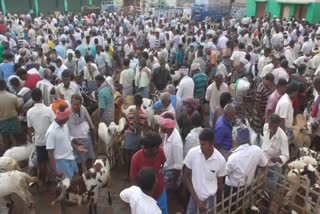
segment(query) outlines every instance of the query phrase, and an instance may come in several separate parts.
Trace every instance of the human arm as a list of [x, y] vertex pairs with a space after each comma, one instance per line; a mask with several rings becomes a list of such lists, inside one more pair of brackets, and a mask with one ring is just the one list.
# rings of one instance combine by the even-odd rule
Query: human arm
[[54, 156], [54, 151], [53, 149], [49, 149], [48, 151], [47, 149], [48, 153], [49, 165], [52, 170], [56, 176], [60, 178], [63, 177], [63, 173], [61, 173], [57, 172], [55, 159]]
[[212, 91], [212, 85], [213, 84], [209, 85], [206, 91], [205, 99], [206, 101], [210, 102], [211, 95]]

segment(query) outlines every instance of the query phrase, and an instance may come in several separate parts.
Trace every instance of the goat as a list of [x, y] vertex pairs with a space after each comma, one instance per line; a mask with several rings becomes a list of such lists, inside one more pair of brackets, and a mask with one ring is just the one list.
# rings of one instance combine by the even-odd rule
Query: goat
[[35, 144], [33, 143], [29, 143], [22, 146], [19, 146], [13, 147], [7, 150], [6, 151], [3, 156], [4, 157], [9, 157], [19, 162], [20, 161], [24, 161], [29, 159], [30, 155], [34, 149], [35, 148]]
[[38, 177], [32, 177], [27, 174], [26, 173], [15, 170], [7, 172], [1, 173], [0, 174], [0, 198], [3, 197], [9, 196], [10, 194], [15, 193], [30, 207], [33, 205], [32, 196], [28, 189], [30, 184], [34, 183], [38, 181]]
[[[148, 125], [151, 127], [153, 123], [154, 117], [153, 101], [149, 99], [145, 98], [143, 98], [143, 102], [141, 108], [147, 114], [148, 118]], [[128, 108], [124, 109], [124, 108], [122, 109], [123, 113], [127, 116], [131, 109], [135, 109], [137, 107], [134, 105], [130, 105]]]
[[[108, 159], [105, 157], [101, 157], [95, 160], [93, 167], [88, 170], [81, 175], [71, 180], [69, 178], [65, 178], [59, 182], [58, 187], [56, 193], [57, 197], [56, 200], [52, 202], [52, 206], [58, 202], [61, 202], [62, 213], [65, 213], [65, 204], [76, 205], [80, 206], [85, 204], [89, 204], [89, 214], [93, 213], [97, 214], [97, 205], [99, 190], [107, 185], [108, 181], [110, 181], [110, 165]], [[110, 192], [108, 191], [109, 202], [110, 206], [112, 204]]]
[[118, 126], [113, 122], [110, 123], [109, 127], [107, 127], [105, 123], [101, 122], [100, 124], [99, 122], [98, 134], [99, 138], [103, 141], [102, 142], [106, 144], [107, 145], [112, 143], [113, 137], [116, 137], [118, 135], [119, 131], [119, 126]]
[[313, 150], [306, 147], [301, 147], [303, 148], [299, 148], [299, 155], [300, 157], [305, 156], [309, 156], [315, 158], [318, 162], [320, 159], [320, 154], [317, 152]]
[[9, 157], [0, 157], [0, 170], [9, 171], [16, 170], [21, 171], [21, 169], [17, 162], [13, 159]]

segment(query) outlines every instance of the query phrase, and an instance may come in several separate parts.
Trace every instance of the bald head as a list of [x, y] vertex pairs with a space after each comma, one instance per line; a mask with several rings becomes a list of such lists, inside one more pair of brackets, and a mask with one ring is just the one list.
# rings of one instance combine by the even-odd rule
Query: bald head
[[166, 91], [172, 95], [175, 95], [176, 91], [175, 86], [171, 84], [170, 84], [166, 87]]
[[50, 80], [51, 78], [51, 70], [47, 68], [46, 67], [43, 71], [43, 75], [44, 79]]
[[236, 111], [235, 107], [231, 104], [227, 104], [224, 108], [224, 117], [230, 122], [232, 122], [234, 119], [236, 115]]
[[171, 94], [168, 92], [164, 92], [163, 94], [162, 92], [160, 99], [161, 97], [161, 102], [164, 107], [166, 107], [170, 105], [171, 101]]

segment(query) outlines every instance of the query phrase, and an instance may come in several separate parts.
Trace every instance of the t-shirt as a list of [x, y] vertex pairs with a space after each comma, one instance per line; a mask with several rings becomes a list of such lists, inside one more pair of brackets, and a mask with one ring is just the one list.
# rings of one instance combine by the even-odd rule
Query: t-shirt
[[140, 172], [142, 168], [148, 168], [152, 167], [154, 169], [156, 176], [156, 180], [155, 189], [153, 195], [154, 200], [158, 200], [160, 195], [164, 190], [164, 181], [163, 168], [165, 161], [166, 163], [166, 158], [164, 152], [162, 148], [159, 148], [159, 151], [156, 156], [153, 160], [148, 159], [145, 155], [143, 149], [141, 149], [137, 152], [136, 152], [132, 158], [131, 162], [130, 175], [131, 179], [137, 179]]
[[6, 91], [0, 91], [0, 101], [1, 99], [0, 106], [0, 121], [3, 121], [12, 118], [17, 117], [17, 110], [16, 110], [18, 107], [18, 98], [14, 95]]
[[37, 84], [41, 79], [40, 75], [36, 74], [28, 74], [28, 76], [24, 84], [25, 87], [27, 87], [32, 90], [36, 88]]
[[10, 62], [6, 63], [1, 63], [0, 66], [0, 79], [5, 79], [3, 80], [8, 81], [8, 78], [12, 75], [14, 75], [14, 64], [13, 62]]
[[152, 79], [157, 89], [161, 91], [164, 90], [167, 84], [171, 79], [170, 72], [169, 70], [165, 69], [164, 70], [159, 67], [159, 68], [154, 69], [154, 70], [153, 74]]

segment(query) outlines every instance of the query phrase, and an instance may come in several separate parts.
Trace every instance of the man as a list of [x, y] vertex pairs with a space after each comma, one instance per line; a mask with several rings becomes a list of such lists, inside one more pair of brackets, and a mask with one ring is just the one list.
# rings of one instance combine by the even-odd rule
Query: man
[[22, 133], [21, 123], [19, 122], [18, 118], [18, 114], [20, 110], [20, 105], [16, 96], [8, 92], [6, 83], [4, 80], [0, 80], [0, 101], [1, 99], [0, 106], [0, 134], [2, 137], [4, 144], [4, 150], [0, 151], [1, 153], [8, 149], [12, 146], [16, 145], [18, 139], [17, 139]]
[[27, 113], [27, 119], [28, 131], [30, 139], [33, 132], [35, 135], [35, 142], [36, 148], [37, 160], [39, 164], [39, 174], [40, 186], [45, 186], [47, 179], [47, 173], [48, 153], [46, 149], [46, 138], [45, 140], [46, 133], [52, 122], [54, 121], [55, 117], [53, 113], [51, 108], [42, 103], [42, 94], [41, 89], [37, 88], [32, 91], [31, 95], [33, 100], [35, 104]]
[[269, 48], [265, 48], [264, 51], [264, 55], [259, 58], [258, 62], [258, 66], [257, 66], [259, 74], [260, 73], [262, 73], [263, 68], [271, 62], [271, 60], [270, 56], [271, 50]]
[[176, 120], [175, 115], [171, 112], [165, 112], [160, 115], [159, 120], [159, 124], [161, 129], [161, 133], [165, 135], [163, 147], [166, 158], [166, 161], [164, 167], [165, 184], [167, 188], [177, 189], [178, 181], [182, 170], [183, 164], [183, 143], [179, 132], [176, 128]]
[[207, 129], [203, 129], [199, 136], [200, 145], [191, 149], [187, 154], [184, 160], [184, 168], [183, 181], [190, 193], [190, 199], [188, 204], [187, 213], [192, 214], [198, 213], [198, 208], [200, 211], [200, 213], [206, 213], [207, 209], [211, 209], [215, 206], [213, 203], [213, 197], [217, 196], [218, 200], [220, 199], [222, 193], [224, 180], [223, 180], [226, 173], [225, 165], [226, 163], [224, 158], [219, 151], [214, 148], [214, 133], [212, 130], [205, 128]]
[[168, 84], [170, 83], [171, 79], [170, 70], [167, 66], [165, 59], [162, 56], [160, 59], [160, 66], [154, 69], [153, 73], [152, 74], [152, 78], [151, 80], [154, 85], [155, 89], [159, 91], [163, 91], [167, 85]]
[[97, 86], [95, 81], [95, 77], [100, 74], [98, 70], [97, 64], [93, 63], [92, 56], [88, 55], [85, 56], [86, 64], [83, 71], [84, 75], [84, 80], [86, 84], [87, 88], [89, 92], [92, 92], [97, 90]]
[[132, 96], [133, 95], [133, 91], [134, 75], [134, 70], [128, 66], [130, 66], [130, 61], [129, 59], [125, 59], [124, 62], [124, 69], [125, 70], [121, 71], [119, 83], [122, 85], [122, 94], [124, 98], [128, 96]]
[[47, 68], [46, 67], [43, 71], [43, 79], [37, 83], [36, 87], [40, 89], [42, 93], [42, 98], [43, 102], [46, 106], [50, 106], [53, 101], [53, 97], [51, 93], [51, 92], [54, 87], [54, 85], [50, 82], [51, 78], [51, 70]]
[[231, 104], [227, 104], [224, 109], [224, 113], [217, 121], [214, 128], [215, 134], [214, 142], [215, 140], [215, 145], [219, 151], [225, 158], [226, 159], [230, 154], [230, 150], [231, 150], [233, 146], [232, 129], [232, 122], [233, 122], [236, 115], [236, 111], [235, 107]]
[[233, 102], [236, 107], [240, 107], [239, 106], [244, 104], [245, 98], [248, 96], [251, 85], [252, 82], [254, 77], [253, 74], [254, 73], [246, 73], [244, 76], [244, 77], [238, 79], [235, 84], [235, 89], [234, 102]]
[[145, 130], [146, 130], [147, 126], [147, 117], [146, 113], [142, 110], [143, 97], [139, 94], [135, 94], [134, 99], [134, 104], [136, 108], [129, 111], [129, 112], [126, 116], [127, 124], [123, 131], [124, 132], [126, 133], [123, 147], [125, 152], [125, 158], [126, 164], [128, 171], [128, 177], [129, 179], [130, 169], [130, 165], [132, 157], [140, 148], [140, 142]]
[[284, 55], [288, 61], [288, 65], [290, 68], [294, 68], [294, 65], [293, 64], [296, 58], [295, 53], [293, 49], [295, 44], [295, 41], [291, 40], [289, 43], [289, 44], [284, 50]]
[[138, 72], [136, 73], [135, 78], [135, 83], [136, 89], [135, 87], [135, 92], [140, 94], [145, 98], [149, 98], [150, 96], [150, 84], [151, 70], [147, 67], [147, 63], [145, 59], [143, 57], [140, 61], [140, 68]]
[[155, 185], [157, 181], [156, 180], [156, 175], [153, 169], [147, 168], [146, 168], [140, 171], [137, 181], [137, 186], [135, 186], [135, 185], [125, 189], [120, 192], [120, 198], [125, 202], [130, 204], [132, 214], [150, 214], [148, 213], [157, 214], [161, 214], [161, 211], [156, 202], [152, 197], [152, 195], [156, 187]]
[[74, 56], [73, 53], [68, 53], [67, 58], [64, 62], [64, 64], [73, 74], [77, 76], [76, 73], [77, 75], [77, 63], [75, 59], [74, 60]]
[[205, 97], [206, 101], [208, 101], [210, 105], [210, 117], [211, 127], [213, 121], [217, 119], [214, 118], [214, 113], [219, 106], [221, 94], [229, 91], [228, 85], [222, 81], [224, 79], [222, 74], [217, 74], [215, 77], [214, 82], [208, 86]]
[[[69, 135], [68, 125], [67, 127], [66, 123], [68, 122], [70, 114], [70, 107], [65, 105], [60, 105], [55, 113], [56, 114], [56, 118], [50, 126], [47, 131], [45, 136], [46, 142], [46, 148], [48, 151], [49, 162], [51, 169], [56, 176], [60, 178], [64, 176], [71, 179], [78, 173], [78, 169], [73, 152], [73, 148], [76, 149], [77, 145], [81, 145]], [[78, 149], [81, 150], [81, 147]]]
[[84, 65], [85, 67], [86, 63], [84, 56], [82, 56], [80, 51], [78, 50], [76, 50], [75, 53], [76, 59], [75, 57], [77, 64], [77, 71], [75, 75], [78, 76], [80, 76], [81, 73], [84, 69]]
[[157, 200], [157, 204], [161, 210], [163, 214], [168, 214], [167, 199], [166, 190], [165, 192], [164, 182], [163, 167], [166, 161], [166, 157], [165, 156], [164, 151], [160, 145], [162, 144], [162, 140], [161, 136], [157, 133], [153, 132], [148, 132], [144, 137], [141, 142], [143, 148], [136, 152], [131, 161], [130, 174], [131, 179], [135, 181], [138, 177], [140, 171], [144, 168], [151, 168], [155, 171], [156, 175], [156, 180], [155, 189], [153, 195], [153, 199]]
[[297, 69], [299, 65], [304, 64], [305, 64], [307, 69], [306, 68], [305, 76], [313, 77], [312, 76], [314, 75], [315, 69], [314, 64], [313, 66], [313, 61], [311, 59], [310, 53], [309, 53], [299, 57], [293, 62], [293, 64]]
[[255, 145], [250, 145], [250, 136], [248, 128], [237, 128], [237, 135], [236, 140], [239, 145], [239, 147], [232, 152], [227, 161], [226, 166], [227, 173], [226, 180], [226, 184], [227, 194], [230, 194], [231, 188], [233, 193], [237, 191], [239, 187], [246, 185], [250, 185], [251, 184], [255, 174], [257, 166], [266, 167], [268, 163], [268, 160], [261, 148]]
[[77, 84], [73, 81], [71, 81], [71, 75], [72, 77], [71, 71], [67, 69], [68, 70], [63, 71], [62, 76], [61, 74], [62, 79], [62, 83], [56, 86], [56, 94], [60, 96], [62, 99], [67, 100], [70, 104], [72, 95], [77, 94], [81, 94], [80, 90]]
[[194, 82], [192, 78], [188, 76], [189, 70], [188, 68], [184, 67], [183, 67], [179, 69], [179, 71], [182, 77], [179, 84], [177, 93], [177, 97], [179, 97], [184, 101], [189, 98], [193, 98], [194, 96]]
[[193, 63], [190, 70], [193, 74], [193, 76], [192, 78], [194, 82], [194, 97], [198, 99], [199, 99], [201, 107], [203, 105], [205, 98], [207, 88], [208, 84], [208, 78], [206, 74], [200, 71], [200, 64], [198, 63], [194, 64]]
[[280, 67], [273, 70], [272, 73], [274, 77], [274, 83], [277, 84], [279, 80], [280, 79], [284, 79], [288, 82], [290, 77], [289, 76], [288, 71], [287, 73], [288, 65], [288, 61], [286, 59], [282, 59], [280, 63]]
[[82, 104], [82, 97], [78, 94], [74, 94], [71, 98], [71, 111], [68, 123], [67, 123], [69, 131], [70, 136], [75, 139], [82, 143], [87, 151], [85, 154], [76, 153], [76, 159], [78, 166], [80, 174], [82, 174], [81, 166], [84, 164], [88, 170], [91, 167], [95, 158], [93, 149], [93, 145], [95, 141], [94, 128], [91, 118], [86, 108]]
[[199, 51], [201, 50], [198, 50], [196, 58], [192, 61], [192, 65], [194, 63], [199, 63], [200, 65], [200, 70], [201, 72], [205, 72], [206, 70], [206, 63], [203, 59], [203, 50]]
[[24, 86], [29, 88], [31, 90], [35, 89], [37, 84], [41, 79], [41, 78], [39, 74], [28, 74], [26, 70], [24, 69], [20, 69], [16, 71], [16, 75], [19, 76], [20, 79], [24, 81]]
[[96, 48], [97, 52], [95, 60], [95, 62], [98, 68], [99, 72], [99, 73], [103, 74], [106, 73], [107, 66], [108, 67], [112, 67], [111, 61], [108, 53], [104, 52], [102, 46], [97, 46]]
[[60, 58], [56, 59], [55, 63], [56, 65], [55, 74], [57, 77], [57, 78], [61, 80], [62, 79], [62, 75], [63, 71], [67, 70], [68, 69], [67, 66], [65, 66]]
[[293, 139], [293, 133], [292, 129], [294, 118], [294, 109], [292, 104], [292, 100], [296, 97], [299, 91], [299, 86], [295, 84], [291, 83], [290, 83], [287, 88], [286, 92], [280, 99], [277, 104], [275, 112], [281, 119], [280, 127], [284, 130], [283, 131], [287, 133], [288, 135], [289, 142], [292, 143]]
[[273, 70], [277, 68], [279, 68], [280, 64], [279, 59], [275, 58], [273, 58], [271, 63], [270, 63], [265, 66], [264, 67], [262, 70], [263, 71], [259, 71], [258, 76], [258, 78], [262, 80], [266, 74], [271, 73], [272, 73]]
[[12, 62], [13, 58], [13, 55], [9, 53], [3, 55], [4, 60], [0, 65], [0, 79], [5, 79], [3, 80], [8, 81], [8, 78], [12, 75], [14, 75], [14, 63]]
[[[268, 159], [268, 168], [281, 174], [282, 174], [282, 167], [289, 159], [289, 152], [288, 139], [285, 132], [280, 127], [281, 119], [278, 115], [274, 114], [270, 118], [269, 123], [264, 124], [264, 131], [262, 147], [261, 147], [265, 154]], [[276, 174], [272, 173], [268, 173], [267, 178], [277, 183], [278, 177]], [[275, 190], [276, 187], [275, 184], [269, 183], [268, 187]]]
[[98, 105], [100, 122], [104, 122], [107, 126], [111, 125], [109, 124], [114, 121], [114, 112], [115, 110], [114, 105], [114, 101], [113, 90], [102, 75], [100, 74], [95, 77], [95, 78], [98, 88], [97, 94], [98, 100]]
[[320, 77], [315, 77], [313, 81], [313, 85], [315, 90], [316, 90], [318, 94], [319, 95], [315, 97], [314, 102], [312, 106], [311, 113], [310, 112], [311, 121], [312, 123], [316, 122], [320, 122]]
[[275, 113], [276, 107], [278, 102], [282, 96], [286, 91], [287, 86], [288, 82], [284, 79], [280, 79], [278, 82], [278, 84], [276, 86], [276, 90], [269, 96], [266, 107], [265, 118], [265, 123], [268, 123], [269, 120], [271, 115]]

